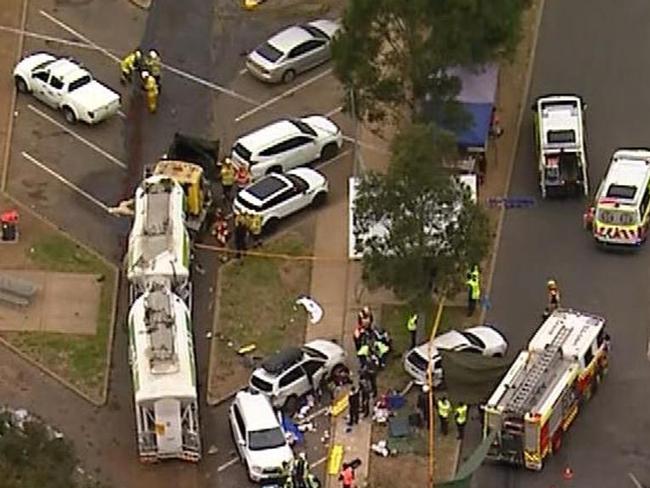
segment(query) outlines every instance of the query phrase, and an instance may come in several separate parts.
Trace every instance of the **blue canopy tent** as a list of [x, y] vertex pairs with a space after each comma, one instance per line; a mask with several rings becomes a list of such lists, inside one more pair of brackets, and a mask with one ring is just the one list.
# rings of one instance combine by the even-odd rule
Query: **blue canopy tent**
[[447, 74], [459, 78], [461, 85], [461, 90], [457, 97], [458, 101], [470, 117], [470, 123], [468, 129], [453, 132], [457, 134], [459, 148], [469, 152], [486, 152], [492, 117], [492, 112], [495, 104], [498, 81], [499, 66], [495, 63], [491, 63], [477, 68], [452, 67], [447, 70]]

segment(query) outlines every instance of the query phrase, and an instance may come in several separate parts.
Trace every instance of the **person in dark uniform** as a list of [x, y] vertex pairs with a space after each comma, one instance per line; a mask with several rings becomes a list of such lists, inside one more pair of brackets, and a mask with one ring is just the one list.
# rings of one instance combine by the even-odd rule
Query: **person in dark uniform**
[[348, 426], [353, 426], [359, 423], [360, 398], [360, 391], [358, 385], [354, 385], [350, 393], [348, 398], [349, 410], [349, 419]]

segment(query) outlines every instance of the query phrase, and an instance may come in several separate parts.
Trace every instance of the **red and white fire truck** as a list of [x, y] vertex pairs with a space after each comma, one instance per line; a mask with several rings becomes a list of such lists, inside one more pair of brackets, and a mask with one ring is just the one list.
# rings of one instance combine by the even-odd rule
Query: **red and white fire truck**
[[605, 330], [606, 319], [592, 314], [568, 309], [558, 309], [544, 321], [530, 342], [527, 349], [520, 353], [485, 406], [484, 439], [496, 430], [496, 436], [486, 457], [491, 460], [522, 466], [532, 470], [541, 470], [546, 457], [560, 449], [564, 435], [585, 404], [596, 391], [607, 370], [608, 362], [609, 338]]

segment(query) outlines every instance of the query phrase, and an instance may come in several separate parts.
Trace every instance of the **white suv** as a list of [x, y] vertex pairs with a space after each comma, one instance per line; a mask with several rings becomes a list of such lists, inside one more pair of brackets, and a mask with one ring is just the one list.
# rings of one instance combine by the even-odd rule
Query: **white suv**
[[279, 479], [282, 475], [282, 466], [284, 462], [291, 462], [294, 457], [293, 451], [288, 444], [279, 419], [269, 401], [265, 396], [254, 392], [240, 391], [235, 397], [229, 411], [229, 419], [234, 442], [237, 447], [241, 460], [246, 466], [249, 478], [255, 482]]
[[284, 174], [277, 174], [267, 175], [238, 193], [233, 205], [235, 214], [249, 213], [261, 215], [264, 232], [272, 232], [281, 219], [310, 206], [318, 207], [325, 203], [329, 191], [327, 179], [318, 171], [307, 168], [296, 168]]
[[345, 351], [337, 344], [331, 341], [321, 339], [317, 339], [307, 343], [301, 348], [287, 348], [268, 358], [253, 372], [249, 383], [251, 390], [256, 391], [268, 396], [275, 407], [282, 407], [291, 412], [295, 411], [298, 405], [298, 399], [318, 387], [321, 382], [345, 366]]
[[281, 172], [300, 166], [307, 165], [318, 160], [328, 160], [335, 156], [341, 147], [343, 142], [341, 130], [330, 120], [323, 116], [316, 115], [300, 118], [282, 119], [239, 138], [233, 146], [231, 157], [236, 165], [244, 165], [250, 168], [252, 179], [256, 179], [268, 173]]

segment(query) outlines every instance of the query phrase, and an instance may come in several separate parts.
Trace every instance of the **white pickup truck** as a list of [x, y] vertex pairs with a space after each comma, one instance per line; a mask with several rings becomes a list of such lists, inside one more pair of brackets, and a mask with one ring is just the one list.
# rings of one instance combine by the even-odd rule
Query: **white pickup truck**
[[32, 94], [37, 98], [53, 108], [61, 109], [67, 122], [73, 124], [79, 120], [90, 124], [95, 124], [114, 115], [120, 109], [120, 95], [94, 79], [89, 71], [85, 69], [77, 62], [68, 58], [59, 58], [47, 53], [35, 53], [21, 60], [16, 66], [13, 73], [15, 83], [18, 91]]

